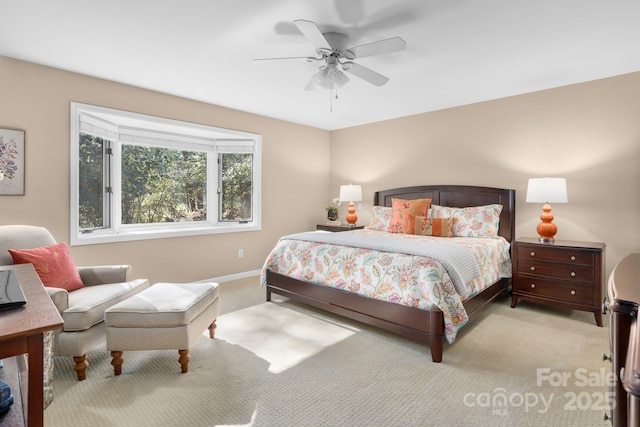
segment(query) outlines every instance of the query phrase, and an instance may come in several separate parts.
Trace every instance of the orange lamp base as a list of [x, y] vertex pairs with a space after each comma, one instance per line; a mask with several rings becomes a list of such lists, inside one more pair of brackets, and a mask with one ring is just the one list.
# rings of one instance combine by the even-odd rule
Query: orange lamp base
[[540, 218], [542, 222], [537, 226], [537, 231], [539, 235], [539, 241], [542, 243], [552, 243], [556, 240], [553, 239], [557, 232], [557, 226], [553, 222], [554, 216], [551, 212], [552, 208], [548, 203], [543, 206], [543, 214], [541, 214]]
[[348, 224], [349, 227], [355, 227], [358, 218], [355, 212], [356, 212], [354, 202], [350, 202], [349, 204], [348, 211], [348, 215], [346, 216], [346, 220]]

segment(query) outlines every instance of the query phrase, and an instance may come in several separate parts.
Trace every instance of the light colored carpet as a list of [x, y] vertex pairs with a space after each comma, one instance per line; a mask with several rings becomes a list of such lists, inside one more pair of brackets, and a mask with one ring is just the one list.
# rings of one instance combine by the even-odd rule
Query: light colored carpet
[[[122, 375], [114, 378], [109, 356], [103, 346], [89, 354], [88, 380], [77, 382], [69, 358], [55, 358], [54, 401], [45, 412], [45, 426], [214, 426], [231, 425], [270, 426], [601, 426], [610, 365], [601, 361], [601, 354], [608, 351], [608, 329], [596, 327], [593, 314], [538, 306], [524, 302], [512, 310], [507, 297], [493, 305], [476, 323], [465, 329], [454, 345], [445, 344], [443, 364], [432, 364], [428, 346], [281, 299], [242, 308], [236, 304], [226, 304], [231, 310], [220, 316], [215, 341], [203, 335], [191, 350], [190, 372], [180, 375], [177, 351], [126, 352]], [[264, 301], [263, 290], [256, 288], [253, 302]], [[220, 297], [232, 298], [233, 292], [223, 288]], [[554, 382], [563, 376], [567, 380]]]

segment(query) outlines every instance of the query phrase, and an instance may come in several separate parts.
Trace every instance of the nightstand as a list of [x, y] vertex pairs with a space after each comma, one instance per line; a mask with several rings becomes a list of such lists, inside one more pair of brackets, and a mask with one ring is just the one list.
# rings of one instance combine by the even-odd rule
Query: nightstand
[[364, 228], [364, 226], [360, 226], [350, 227], [347, 225], [335, 225], [317, 224], [317, 230], [329, 231], [334, 232], [340, 232], [353, 230], [362, 229]]
[[557, 240], [553, 243], [540, 243], [537, 238], [520, 238], [513, 243], [512, 250], [513, 275], [512, 282], [512, 302], [511, 307], [515, 307], [519, 299], [580, 310], [593, 312], [598, 326], [602, 326], [602, 287], [605, 282], [604, 253], [606, 245], [602, 243]]

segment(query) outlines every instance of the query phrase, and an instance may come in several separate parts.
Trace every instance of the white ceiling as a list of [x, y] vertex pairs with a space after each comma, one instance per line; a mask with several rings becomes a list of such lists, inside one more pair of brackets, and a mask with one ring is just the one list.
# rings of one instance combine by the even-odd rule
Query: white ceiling
[[[329, 130], [336, 129], [623, 74], [640, 70], [640, 0], [225, 0], [0, 0], [0, 55], [37, 63], [205, 102]], [[350, 75], [351, 81], [341, 89], [330, 112], [330, 91], [304, 91], [305, 86], [319, 64], [298, 60], [252, 62], [254, 58], [315, 55], [314, 47], [291, 23], [298, 18], [315, 22], [322, 31], [347, 33], [353, 46], [397, 36], [406, 40], [408, 50], [355, 61], [390, 78], [385, 86], [377, 87]]]

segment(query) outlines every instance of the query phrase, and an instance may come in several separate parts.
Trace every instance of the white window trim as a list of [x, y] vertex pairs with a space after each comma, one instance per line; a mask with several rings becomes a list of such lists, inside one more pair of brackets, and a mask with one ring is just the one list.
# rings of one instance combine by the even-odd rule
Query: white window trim
[[[74, 246], [140, 240], [210, 234], [255, 231], [261, 230], [262, 168], [262, 135], [192, 123], [84, 104], [71, 102], [70, 127], [71, 164], [70, 171], [70, 245]], [[216, 207], [209, 213], [207, 222], [180, 222], [156, 224], [124, 225], [119, 224], [119, 218], [110, 229], [93, 231], [83, 235], [78, 228], [79, 216], [79, 152], [80, 115], [83, 113], [121, 128], [128, 141], [135, 140], [137, 144], [166, 134], [181, 135], [177, 139], [197, 149], [205, 147], [208, 153], [208, 160], [217, 165], [217, 151], [229, 152], [235, 141], [241, 143], [246, 147], [237, 148], [241, 152], [248, 152], [247, 146], [252, 143], [254, 159], [252, 202], [253, 220], [246, 223], [232, 222], [218, 222], [216, 185], [209, 185], [209, 200], [216, 200], [208, 205]], [[217, 178], [214, 168], [208, 168], [208, 183], [217, 183]], [[116, 201], [112, 207], [112, 220], [117, 211], [119, 217], [120, 207]], [[114, 188], [120, 189], [119, 174], [115, 174]], [[119, 151], [119, 144], [115, 144], [115, 151]], [[160, 137], [153, 142], [161, 142]], [[152, 130], [151, 134], [143, 129]], [[109, 129], [110, 137], [113, 131]]]

